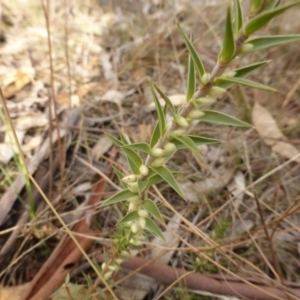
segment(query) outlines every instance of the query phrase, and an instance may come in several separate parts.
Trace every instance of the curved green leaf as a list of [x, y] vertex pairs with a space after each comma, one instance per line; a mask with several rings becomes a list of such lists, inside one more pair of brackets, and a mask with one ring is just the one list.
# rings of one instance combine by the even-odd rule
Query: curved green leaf
[[234, 16], [233, 27], [234, 32], [236, 36], [237, 36], [240, 30], [243, 26], [243, 16], [241, 7], [240, 0], [234, 0], [233, 5]]
[[181, 35], [185, 43], [189, 53], [193, 60], [196, 70], [198, 74], [199, 79], [201, 80], [201, 77], [206, 73], [203, 64], [198, 55], [197, 52], [189, 39], [179, 24], [178, 22], [177, 25], [179, 32]]
[[163, 219], [157, 206], [154, 202], [149, 199], [147, 199], [142, 203], [142, 207], [146, 210], [153, 216], [162, 222], [164, 222], [164, 219]]
[[154, 221], [149, 218], [145, 218], [146, 220], [146, 229], [151, 232], [160, 237], [164, 240], [165, 240], [165, 238], [162, 233], [160, 229], [156, 224]]
[[200, 154], [199, 150], [193, 140], [191, 139], [187, 136], [178, 136], [170, 135], [170, 136], [173, 140], [177, 140], [178, 141], [182, 144], [186, 146], [186, 148], [190, 149], [191, 151], [197, 155], [201, 155]]
[[117, 193], [108, 199], [101, 203], [100, 207], [103, 207], [120, 202], [127, 200], [129, 198], [136, 196], [136, 195], [137, 194], [133, 193], [127, 189], [126, 189]]
[[228, 7], [227, 12], [225, 24], [225, 30], [222, 48], [219, 55], [219, 63], [224, 64], [230, 61], [233, 57], [235, 53], [236, 46], [234, 36], [231, 19], [230, 7], [229, 9]]
[[142, 159], [135, 151], [131, 149], [125, 148], [122, 147], [122, 151], [124, 152], [129, 165], [133, 174], [139, 174], [139, 167], [143, 164], [143, 160]]
[[159, 175], [175, 190], [183, 199], [185, 198], [183, 193], [180, 188], [175, 178], [170, 170], [163, 166], [159, 167], [149, 167], [153, 170]]
[[[232, 77], [234, 78], [244, 78], [253, 73], [253, 72], [261, 67], [267, 63], [271, 62], [270, 61], [270, 60], [266, 61], [265, 61], [257, 63], [244, 67], [234, 70], [235, 74], [236, 75]], [[227, 89], [235, 84], [236, 83], [230, 82], [219, 82], [217, 85], [217, 86]]]
[[153, 131], [150, 143], [150, 147], [152, 148], [156, 145], [160, 138], [159, 126], [159, 122], [157, 122], [155, 127]]
[[250, 15], [251, 16], [252, 16], [259, 12], [263, 5], [264, 1], [262, 0], [251, 0]]
[[268, 0], [270, 1], [265, 1], [267, 2], [265, 6], [265, 10], [270, 10], [277, 6], [279, 4], [280, 0]]
[[120, 147], [124, 145], [124, 143], [113, 136], [111, 134], [107, 133], [106, 134], [113, 143], [118, 147]]
[[233, 117], [226, 114], [215, 111], [209, 110], [204, 110], [202, 111], [206, 114], [200, 118], [198, 118], [202, 121], [214, 123], [219, 124], [235, 126], [242, 127], [246, 127], [248, 128], [253, 126], [245, 122], [239, 120]]
[[166, 103], [170, 110], [173, 116], [175, 116], [176, 112], [175, 107], [174, 108], [173, 104], [166, 94], [154, 83], [155, 84], [153, 84], [155, 88]]
[[149, 182], [149, 180], [145, 180], [141, 181], [143, 180], [139, 180], [137, 181], [139, 194], [140, 196], [145, 190], [146, 189], [147, 189]]
[[121, 171], [114, 167], [113, 168], [114, 172], [117, 176], [124, 190], [125, 189], [127, 188], [127, 184], [121, 180], [124, 176], [125, 178], [125, 176]]
[[155, 103], [156, 108], [158, 116], [159, 128], [160, 137], [162, 137], [165, 131], [165, 117], [162, 106], [161, 105], [159, 101], [155, 92], [153, 83], [151, 81], [150, 84], [150, 88], [153, 99]]
[[270, 87], [256, 82], [241, 78], [232, 77], [230, 78], [220, 77], [215, 80], [217, 85], [219, 84], [226, 83], [241, 84], [239, 85], [247, 86], [263, 90], [270, 91], [276, 91], [276, 90]]
[[119, 225], [125, 223], [136, 220], [138, 218], [139, 218], [138, 212], [136, 211], [134, 211], [129, 213], [121, 219], [118, 223]]
[[296, 34], [298, 35], [287, 35], [267, 36], [263, 36], [256, 38], [250, 40], [246, 42], [250, 44], [254, 47], [249, 51], [252, 52], [268, 48], [270, 47], [288, 43], [291, 42], [299, 41], [300, 39], [300, 34]]
[[[208, 138], [200, 136], [195, 136], [189, 135], [188, 137], [193, 141], [195, 145], [200, 146], [200, 145], [213, 144], [219, 143], [223, 142], [223, 141], [216, 139]], [[176, 139], [172, 139], [169, 141], [173, 143], [176, 145], [177, 149], [184, 149], [188, 147], [180, 141]]]
[[146, 153], [150, 155], [151, 154], [151, 150], [150, 146], [146, 143], [142, 142], [138, 143], [135, 143], [127, 145], [125, 145], [121, 148], [123, 149], [125, 148], [134, 150]]
[[189, 55], [188, 72], [187, 89], [187, 102], [189, 102], [194, 95], [195, 93], [196, 87], [195, 72], [193, 58], [192, 60], [191, 55]]
[[246, 25], [244, 29], [244, 35], [246, 38], [253, 33], [258, 30], [265, 26], [267, 24], [275, 17], [280, 14], [293, 7], [300, 4], [300, 1], [295, 1], [295, 2], [287, 4], [288, 5], [281, 6], [271, 10], [266, 11], [256, 16], [249, 21]]

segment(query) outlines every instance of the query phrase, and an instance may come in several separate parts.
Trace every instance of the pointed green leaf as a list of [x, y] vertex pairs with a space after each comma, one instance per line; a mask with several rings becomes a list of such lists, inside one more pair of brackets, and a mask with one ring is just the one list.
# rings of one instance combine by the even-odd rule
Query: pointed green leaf
[[250, 51], [251, 52], [252, 52], [275, 46], [282, 44], [285, 44], [291, 42], [299, 41], [300, 39], [300, 34], [296, 34], [298, 35], [287, 35], [267, 36], [263, 36], [249, 40], [249, 41], [246, 42], [254, 46], [253, 47]]
[[129, 213], [121, 219], [118, 223], [118, 225], [119, 225], [132, 221], [136, 220], [139, 216], [137, 211], [134, 211]]
[[149, 167], [152, 169], [164, 179], [183, 199], [185, 199], [184, 195], [179, 186], [175, 178], [171, 172], [170, 171], [170, 170], [163, 166], [159, 167]]
[[122, 148], [123, 153], [124, 152], [131, 170], [134, 174], [139, 174], [139, 167], [143, 164], [143, 160], [142, 159], [134, 150], [126, 148]]
[[243, 16], [241, 7], [240, 0], [234, 0], [233, 6], [234, 14], [233, 28], [234, 30], [235, 36], [237, 36], [240, 30], [243, 26]]
[[265, 0], [251, 0], [250, 15], [251, 16], [252, 16], [258, 13], [261, 9], [263, 5], [264, 1]]
[[125, 148], [138, 151], [143, 152], [149, 154], [151, 154], [151, 149], [149, 145], [146, 143], [142, 142], [140, 143], [135, 143], [127, 145], [125, 145], [121, 148]]
[[166, 94], [154, 83], [155, 84], [153, 84], [155, 88], [166, 103], [170, 110], [173, 116], [175, 116], [176, 112], [175, 107], [174, 108], [173, 104]]
[[276, 91], [276, 90], [270, 87], [256, 82], [241, 78], [232, 77], [230, 78], [220, 77], [215, 80], [215, 81], [218, 86], [219, 82], [220, 84], [225, 83], [229, 83], [240, 84], [240, 85], [252, 87], [258, 89], [269, 91]]
[[189, 39], [179, 24], [178, 22], [177, 25], [179, 32], [181, 35], [185, 43], [189, 53], [193, 60], [196, 70], [198, 74], [199, 79], [201, 80], [201, 77], [206, 73], [202, 62], [199, 57], [197, 53], [197, 52]]
[[165, 116], [163, 112], [163, 109], [159, 101], [155, 92], [154, 87], [152, 82], [150, 82], [150, 88], [152, 95], [153, 99], [155, 103], [156, 108], [158, 116], [159, 128], [160, 137], [162, 137], [165, 131]]
[[170, 135], [172, 139], [179, 141], [181, 143], [186, 146], [186, 148], [190, 149], [191, 151], [197, 155], [201, 155], [200, 154], [199, 150], [195, 144], [192, 139], [191, 139], [187, 136], [176, 136]]
[[156, 184], [162, 181], [163, 181], [163, 179], [160, 175], [156, 174], [152, 176], [151, 176], [148, 181], [148, 184], [146, 188], [150, 188], [151, 186]]
[[265, 10], [270, 10], [277, 6], [279, 4], [280, 0], [268, 0], [270, 1], [265, 1], [267, 2], [265, 6], [266, 6]]
[[151, 232], [160, 237], [164, 240], [165, 240], [165, 238], [162, 233], [160, 229], [156, 224], [154, 221], [149, 218], [145, 218], [146, 220], [146, 229]]
[[121, 140], [124, 145], [128, 144], [131, 142], [129, 141], [128, 140], [124, 134], [120, 131], [119, 133], [120, 137]]
[[230, 7], [229, 9], [228, 7], [227, 12], [225, 24], [225, 30], [222, 48], [220, 53], [219, 56], [219, 61], [222, 65], [230, 61], [233, 57], [235, 53], [236, 46], [233, 31], [231, 19]]
[[202, 111], [206, 114], [203, 117], [199, 118], [202, 121], [214, 123], [219, 124], [235, 126], [242, 127], [251, 127], [253, 126], [247, 123], [242, 121], [241, 121], [233, 117], [226, 114], [215, 111], [209, 110], [204, 110]]
[[138, 180], [137, 183], [138, 183], [138, 187], [139, 195], [141, 195], [146, 189], [148, 185], [149, 181], [150, 180], [145, 180], [141, 181], [143, 180]]
[[[267, 63], [271, 62], [270, 61], [269, 59], [269, 61], [265, 61], [257, 63], [244, 67], [234, 70], [235, 74], [236, 72], [235, 76], [232, 77], [234, 78], [244, 78], [253, 73], [253, 72], [261, 67]], [[236, 83], [228, 82], [220, 82], [216, 85], [222, 88], [227, 89], [235, 84]]]
[[189, 55], [188, 72], [187, 89], [187, 102], [189, 102], [191, 100], [195, 93], [196, 87], [195, 72], [193, 59], [192, 59], [191, 55]]
[[152, 148], [156, 145], [159, 140], [160, 136], [159, 127], [159, 123], [157, 122], [152, 135], [150, 143], [150, 147]]
[[163, 219], [157, 206], [154, 202], [149, 199], [147, 199], [142, 203], [142, 207], [146, 210], [153, 216], [162, 222], [164, 222], [164, 219]]
[[274, 9], [266, 11], [256, 16], [249, 21], [246, 25], [244, 29], [244, 35], [246, 38], [253, 33], [258, 30], [265, 26], [267, 24], [275, 17], [280, 14], [284, 12], [288, 9], [300, 4], [300, 1], [296, 1], [283, 6], [280, 6]]
[[120, 171], [116, 168], [114, 166], [113, 168], [114, 172], [117, 176], [124, 190], [125, 189], [127, 188], [127, 184], [121, 180], [125, 175]]
[[[200, 146], [200, 145], [213, 144], [220, 143], [223, 141], [216, 139], [208, 138], [200, 136], [195, 136], [189, 135], [188, 137], [193, 141], [195, 145]], [[180, 141], [176, 139], [172, 139], [169, 141], [173, 143], [176, 145], [177, 149], [185, 149], [187, 148], [185, 144]]]
[[106, 133], [106, 134], [113, 143], [118, 147], [120, 147], [124, 145], [124, 143], [116, 138], [110, 134]]
[[102, 207], [117, 203], [123, 201], [127, 200], [129, 198], [136, 196], [136, 195], [137, 194], [133, 193], [127, 189], [125, 190], [123, 190], [117, 193], [108, 199], [101, 203], [100, 207]]

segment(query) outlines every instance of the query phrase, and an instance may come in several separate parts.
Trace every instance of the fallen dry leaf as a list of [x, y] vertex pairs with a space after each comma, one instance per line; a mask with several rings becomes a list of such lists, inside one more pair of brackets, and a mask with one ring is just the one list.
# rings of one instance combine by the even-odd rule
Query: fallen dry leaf
[[[253, 108], [252, 113], [252, 118], [254, 126], [265, 143], [272, 148], [272, 151], [278, 154], [283, 157], [290, 159], [299, 154], [299, 150], [294, 146], [287, 142], [279, 141], [286, 138], [281, 131], [278, 126], [276, 121], [268, 110], [262, 106], [257, 102], [256, 102]], [[299, 156], [295, 161], [300, 162]]]

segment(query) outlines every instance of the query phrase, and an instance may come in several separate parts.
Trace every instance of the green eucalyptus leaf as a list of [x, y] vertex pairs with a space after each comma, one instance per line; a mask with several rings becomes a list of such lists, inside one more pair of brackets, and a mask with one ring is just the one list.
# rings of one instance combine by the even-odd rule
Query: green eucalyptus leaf
[[234, 0], [233, 3], [234, 18], [233, 25], [233, 29], [236, 36], [237, 36], [240, 30], [243, 26], [243, 16], [241, 7], [240, 0]]
[[[270, 60], [266, 61], [265, 61], [257, 63], [244, 67], [234, 70], [235, 74], [233, 77], [234, 78], [244, 78], [253, 73], [253, 72], [261, 67], [267, 63], [271, 62], [270, 61]], [[221, 87], [222, 88], [227, 89], [235, 84], [235, 83], [230, 82], [226, 81], [228, 82], [218, 82], [217, 86]]]
[[183, 199], [185, 199], [184, 195], [179, 186], [176, 180], [171, 171], [167, 168], [163, 166], [159, 167], [149, 167], [152, 169], [164, 179]]
[[137, 194], [133, 193], [127, 189], [126, 189], [117, 193], [108, 199], [101, 203], [100, 207], [103, 207], [120, 202], [127, 200], [129, 198], [136, 196], [136, 195]]
[[246, 38], [250, 35], [263, 27], [270, 22], [273, 18], [291, 8], [295, 6], [300, 4], [300, 1], [296, 1], [283, 6], [280, 6], [274, 9], [266, 11], [256, 16], [249, 21], [245, 26], [244, 31], [244, 35]]
[[222, 48], [220, 53], [219, 56], [219, 61], [222, 65], [230, 61], [233, 57], [235, 53], [236, 46], [234, 36], [232, 25], [230, 9], [228, 7], [227, 12], [225, 24], [225, 30]]
[[186, 148], [187, 148], [197, 155], [201, 155], [200, 154], [199, 150], [193, 140], [191, 139], [187, 136], [176, 136], [170, 135], [171, 138], [178, 141], [182, 144], [186, 146]]
[[197, 52], [189, 39], [179, 24], [180, 23], [177, 23], [178, 29], [185, 43], [189, 53], [193, 60], [195, 67], [196, 70], [198, 74], [199, 79], [201, 80], [201, 77], [206, 73], [203, 64], [198, 55]]
[[252, 16], [259, 12], [260, 10], [263, 6], [264, 0], [251, 0], [250, 15], [251, 16]]
[[145, 218], [146, 220], [146, 229], [156, 235], [160, 237], [164, 240], [165, 240], [165, 238], [162, 233], [162, 232], [159, 227], [158, 227], [154, 221], [149, 218]]
[[113, 143], [118, 147], [120, 147], [124, 145], [124, 143], [116, 138], [110, 134], [106, 133], [106, 134]]
[[225, 83], [229, 83], [238, 84], [240, 85], [252, 87], [258, 89], [269, 91], [276, 91], [276, 90], [270, 87], [253, 81], [241, 78], [232, 77], [230, 78], [220, 77], [215, 79], [215, 81], [218, 86], [219, 82], [220, 84]]
[[173, 116], [175, 116], [176, 112], [176, 110], [174, 106], [173, 105], [173, 104], [166, 94], [155, 84], [153, 84], [155, 88], [166, 103], [166, 104], [169, 108]]
[[139, 218], [138, 212], [136, 211], [134, 211], [129, 213], [121, 219], [118, 223], [120, 225], [128, 222], [133, 221]]
[[152, 148], [156, 145], [160, 138], [159, 126], [159, 122], [157, 122], [153, 132], [152, 135], [150, 143], [150, 147]]
[[164, 222], [164, 219], [163, 219], [157, 206], [154, 202], [149, 199], [147, 199], [142, 203], [142, 207], [150, 213], [150, 215], [151, 215], [156, 218], [162, 222]]
[[122, 181], [122, 178], [126, 176], [121, 172], [121, 171], [114, 167], [113, 168], [114, 172], [117, 176], [124, 190], [125, 189], [127, 188], [127, 184], [126, 183]]
[[287, 35], [267, 36], [263, 36], [256, 38], [250, 39], [250, 40], [246, 42], [254, 46], [253, 47], [250, 51], [251, 52], [252, 52], [279, 45], [284, 44], [291, 42], [299, 41], [300, 39], [300, 34], [296, 34], [298, 35]]
[[204, 110], [202, 111], [206, 114], [200, 118], [198, 118], [202, 121], [219, 124], [235, 126], [241, 127], [245, 127], [249, 128], [253, 126], [245, 122], [239, 120], [233, 117], [226, 114], [215, 111], [209, 110]]
[[[188, 137], [194, 142], [194, 144], [198, 146], [203, 145], [220, 143], [223, 141], [217, 139], [207, 138], [206, 137], [189, 135]], [[177, 149], [186, 149], [187, 147], [186, 145], [177, 139], [172, 139], [169, 141], [173, 143], [176, 145]]]
[[196, 86], [195, 69], [193, 60], [191, 56], [192, 55], [189, 55], [188, 70], [187, 88], [187, 102], [189, 102], [195, 94]]
[[165, 131], [165, 117], [162, 106], [161, 105], [155, 92], [154, 87], [152, 82], [150, 82], [150, 88], [152, 95], [153, 99], [155, 103], [156, 108], [158, 116], [159, 128], [160, 137], [162, 137]]
[[142, 152], [146, 153], [150, 155], [151, 154], [151, 150], [150, 146], [146, 143], [142, 142], [138, 143], [135, 143], [127, 145], [125, 145], [121, 148], [123, 149], [125, 148], [133, 150]]

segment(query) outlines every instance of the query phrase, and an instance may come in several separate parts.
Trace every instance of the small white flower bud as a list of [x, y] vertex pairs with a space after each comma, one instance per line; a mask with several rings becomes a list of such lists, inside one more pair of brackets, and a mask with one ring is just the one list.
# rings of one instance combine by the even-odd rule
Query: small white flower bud
[[154, 160], [151, 164], [152, 167], [158, 167], [162, 166], [166, 163], [167, 159], [163, 157], [159, 158], [158, 158]]
[[169, 143], [171, 142], [167, 143], [164, 145], [164, 148], [168, 153], [173, 151], [176, 150], [176, 145], [173, 143]]
[[200, 80], [203, 85], [205, 85], [210, 81], [210, 77], [211, 77], [209, 73], [204, 73], [201, 78], [201, 80]]
[[128, 212], [136, 211], [139, 207], [139, 205], [135, 203], [130, 203], [128, 208]]
[[110, 272], [105, 273], [103, 277], [105, 280], [106, 280], [110, 279], [113, 273], [113, 271], [108, 271]]
[[235, 76], [236, 74], [236, 72], [234, 71], [229, 71], [224, 73], [223, 73], [221, 77], [226, 78], [231, 78]]
[[120, 265], [124, 260], [122, 258], [118, 258], [115, 260], [116, 264]]
[[195, 109], [191, 111], [190, 111], [188, 115], [189, 118], [193, 119], [197, 119], [203, 116], [204, 114], [205, 113], [200, 110], [196, 109]]
[[131, 239], [130, 242], [132, 245], [138, 246], [142, 245], [142, 241], [138, 239]]
[[128, 251], [122, 250], [120, 254], [121, 254], [121, 256], [125, 258], [126, 257], [130, 256], [130, 253]]
[[139, 169], [141, 175], [146, 176], [148, 175], [149, 170], [147, 166], [145, 165], [141, 165]]
[[176, 129], [178, 130], [174, 130], [172, 133], [173, 135], [178, 136], [182, 136], [187, 132], [183, 129]]
[[109, 270], [114, 272], [115, 271], [119, 268], [115, 265], [112, 265], [108, 267]]
[[215, 86], [214, 86], [209, 90], [208, 94], [211, 96], [218, 96], [226, 92], [226, 89]]
[[102, 262], [101, 269], [103, 270], [107, 268], [107, 264], [104, 262], [103, 264]]
[[146, 227], [146, 219], [141, 217], [140, 219], [139, 217], [139, 226], [142, 230], [143, 229]]
[[138, 193], [138, 186], [137, 182], [132, 182], [134, 183], [128, 183], [127, 186], [129, 190], [133, 193]]
[[151, 152], [152, 156], [156, 157], [160, 157], [164, 156], [165, 152], [163, 149], [159, 148], [155, 148], [151, 150]]
[[168, 124], [167, 122], [165, 126], [166, 130], [169, 130], [171, 127], [173, 123], [172, 122], [168, 122]]
[[135, 197], [131, 197], [127, 199], [128, 201], [129, 202], [135, 204], [140, 204], [141, 200], [139, 196], [133, 196]]
[[149, 213], [145, 210], [141, 209], [142, 210], [138, 210], [138, 214], [139, 216], [144, 218], [148, 217]]
[[127, 176], [126, 176], [121, 179], [123, 182], [127, 183], [131, 183], [136, 182], [138, 178], [137, 179], [137, 175], [132, 174]]
[[203, 98], [199, 98], [195, 100], [196, 104], [199, 105], [209, 105], [214, 103], [215, 101], [216, 103], [216, 99], [215, 98], [207, 97], [201, 97]]
[[132, 233], [137, 233], [139, 229], [139, 226], [135, 223], [131, 225], [131, 229]]
[[254, 45], [249, 43], [245, 43], [247, 44], [243, 44], [240, 49], [239, 52], [239, 54], [245, 54], [250, 52], [254, 47]]
[[184, 127], [188, 127], [189, 125], [188, 121], [186, 120], [187, 119], [181, 116], [177, 116], [176, 118], [176, 122], [179, 126]]

